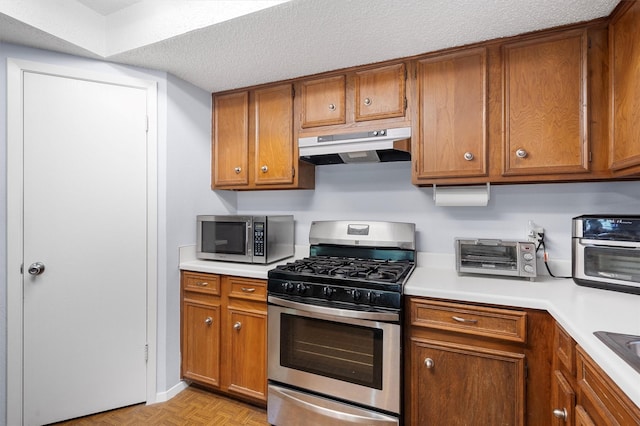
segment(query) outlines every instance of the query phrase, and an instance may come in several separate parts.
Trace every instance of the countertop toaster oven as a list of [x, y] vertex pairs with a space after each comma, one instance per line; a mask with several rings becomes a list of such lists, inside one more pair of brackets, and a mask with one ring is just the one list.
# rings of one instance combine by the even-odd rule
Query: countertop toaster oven
[[535, 243], [511, 240], [490, 239], [455, 238], [456, 269], [459, 274], [482, 274], [519, 277], [523, 277], [534, 280], [537, 275]]

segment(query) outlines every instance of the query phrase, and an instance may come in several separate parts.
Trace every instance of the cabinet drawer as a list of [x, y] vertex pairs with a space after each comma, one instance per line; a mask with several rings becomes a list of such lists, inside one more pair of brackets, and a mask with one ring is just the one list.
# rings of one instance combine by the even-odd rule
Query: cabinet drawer
[[436, 329], [481, 336], [485, 336], [505, 340], [519, 342], [526, 342], [526, 312], [494, 308], [489, 308], [445, 302], [411, 299], [410, 312], [412, 326]]
[[183, 272], [183, 287], [185, 291], [199, 292], [214, 295], [220, 295], [220, 278], [218, 275], [202, 273]]
[[592, 409], [587, 411], [592, 418], [602, 418], [603, 424], [640, 425], [640, 410], [611, 380], [581, 348], [577, 346], [577, 377], [579, 389], [579, 404]]
[[230, 285], [229, 290], [229, 297], [232, 298], [244, 299], [258, 301], [266, 301], [267, 291], [267, 284], [265, 280], [248, 279], [236, 277], [225, 277], [229, 282]]
[[556, 358], [560, 367], [561, 365], [571, 375], [575, 375], [575, 342], [563, 328], [556, 324], [555, 329], [554, 344], [555, 359]]

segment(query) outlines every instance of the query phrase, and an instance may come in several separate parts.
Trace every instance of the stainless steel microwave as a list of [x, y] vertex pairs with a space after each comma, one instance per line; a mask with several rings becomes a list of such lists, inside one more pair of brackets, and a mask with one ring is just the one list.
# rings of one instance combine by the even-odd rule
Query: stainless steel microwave
[[197, 259], [263, 264], [271, 263], [292, 256], [294, 252], [294, 220], [292, 215], [266, 216], [210, 215], [198, 215], [197, 220], [197, 231], [196, 254]]
[[585, 215], [572, 218], [572, 273], [574, 282], [579, 285], [624, 292], [635, 294], [640, 294], [640, 216], [632, 215], [625, 216], [603, 215]]

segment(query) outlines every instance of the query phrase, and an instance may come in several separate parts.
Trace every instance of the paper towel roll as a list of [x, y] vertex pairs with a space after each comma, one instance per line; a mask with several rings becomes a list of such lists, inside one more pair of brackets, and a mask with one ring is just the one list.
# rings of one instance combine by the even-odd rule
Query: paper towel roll
[[434, 195], [433, 195], [436, 206], [487, 206], [490, 196], [490, 187], [488, 182], [486, 186], [437, 187], [434, 184]]

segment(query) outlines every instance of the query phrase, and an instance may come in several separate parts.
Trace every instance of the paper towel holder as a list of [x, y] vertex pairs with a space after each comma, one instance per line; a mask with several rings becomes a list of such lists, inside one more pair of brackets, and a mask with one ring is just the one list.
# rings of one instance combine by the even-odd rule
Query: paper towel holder
[[[476, 203], [470, 202], [467, 205], [464, 199], [464, 195], [462, 196], [462, 200], [457, 200], [453, 203], [442, 202], [437, 195], [438, 191], [437, 184], [433, 184], [433, 200], [437, 206], [487, 206], [490, 199], [490, 184], [488, 181], [486, 184], [486, 199], [484, 199], [482, 203]], [[470, 187], [466, 186], [460, 187], [456, 186], [450, 187], [448, 186], [440, 189], [440, 194], [447, 193], [446, 195], [451, 196], [452, 194], [457, 192], [458, 196], [462, 194], [470, 195], [470, 191], [465, 193], [465, 187], [468, 191], [469, 188], [476, 191], [482, 188], [478, 186], [472, 186]]]

